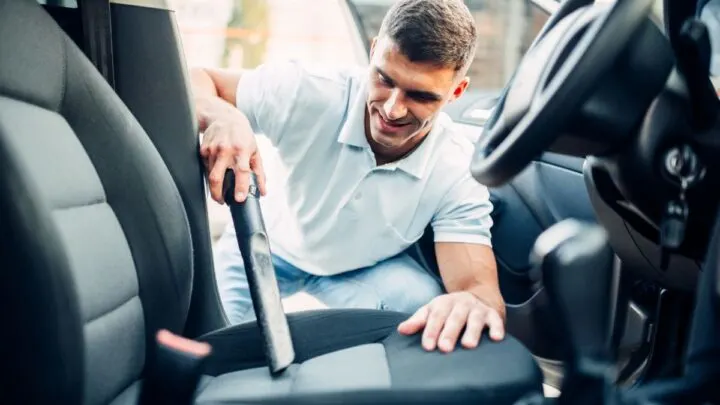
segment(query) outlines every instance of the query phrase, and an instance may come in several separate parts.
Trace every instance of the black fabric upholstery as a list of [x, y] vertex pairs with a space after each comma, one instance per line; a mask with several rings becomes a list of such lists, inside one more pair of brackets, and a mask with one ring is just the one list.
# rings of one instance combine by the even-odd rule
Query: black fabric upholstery
[[[205, 196], [204, 166], [199, 158], [198, 126], [193, 113], [193, 101], [189, 94], [188, 76], [173, 11], [116, 3], [111, 4], [115, 64], [115, 90], [142, 126], [162, 157], [177, 186], [185, 208], [191, 232], [194, 262], [193, 292], [188, 317], [184, 331], [188, 336], [195, 337], [222, 327], [227, 324], [215, 283], [209, 223]], [[161, 89], [161, 91], [148, 91], [148, 89]]]
[[35, 196], [48, 204], [77, 287], [85, 339], [85, 404], [104, 403], [140, 377], [145, 364], [145, 353], [156, 329], [165, 328], [181, 333], [187, 315], [193, 275], [191, 241], [183, 205], [170, 174], [141, 127], [82, 53], [36, 2], [30, 1], [0, 1], [0, 124], [3, 128], [3, 142], [24, 165], [27, 177], [38, 185], [39, 194]]
[[[527, 389], [537, 388], [536, 383], [540, 379], [539, 371], [530, 355], [518, 341], [511, 337], [501, 342], [493, 342], [485, 335], [482, 344], [475, 350], [460, 349], [450, 354], [443, 354], [438, 351], [427, 354], [421, 347], [419, 334], [408, 337], [396, 332], [397, 325], [409, 316], [403, 313], [356, 309], [311, 311], [289, 314], [288, 318], [296, 353], [296, 362], [301, 363], [313, 358], [350, 347], [374, 343], [382, 344], [386, 349], [393, 387], [416, 387], [419, 382], [425, 387], [446, 387], [458, 385], [485, 389], [492, 386], [502, 387], [528, 383]], [[212, 344], [213, 352], [206, 368], [206, 373], [214, 376], [232, 371], [264, 366], [262, 335], [254, 323], [245, 323], [214, 332], [198, 339]], [[236, 350], [240, 341], [245, 350]], [[461, 374], [455, 370], [465, 370]], [[487, 367], [488, 363], [496, 366]]]
[[[311, 358], [334, 351], [361, 344], [380, 342], [394, 331], [403, 315], [392, 312], [380, 312], [372, 310], [334, 310], [330, 311], [310, 311], [299, 313], [287, 314], [296, 354], [296, 362], [303, 362]], [[263, 351], [263, 340], [255, 323], [243, 323], [202, 336], [198, 340], [210, 343], [214, 349], [205, 370], [207, 374], [214, 376], [232, 371], [264, 366], [266, 362]], [[237, 350], [240, 341], [246, 350]]]
[[[510, 337], [500, 342], [493, 342], [485, 335], [481, 345], [473, 350], [459, 349], [447, 355], [438, 351], [426, 353], [420, 345], [420, 335], [404, 336], [396, 332], [397, 325], [409, 315], [400, 313], [357, 309], [339, 309], [293, 313], [288, 316], [296, 353], [296, 363], [277, 378], [270, 377], [263, 358], [263, 343], [259, 328], [252, 322], [226, 328], [199, 338], [213, 345], [213, 352], [206, 366], [207, 377], [198, 389], [198, 403], [203, 404], [241, 401], [245, 403], [293, 403], [297, 400], [307, 403], [331, 403], [341, 398], [343, 403], [368, 403], [373, 400], [392, 404], [385, 395], [392, 391], [404, 393], [400, 403], [407, 403], [407, 397], [422, 403], [493, 403], [511, 404], [528, 393], [542, 392], [541, 374], [532, 357], [516, 339]], [[131, 390], [115, 405], [130, 404], [136, 399], [137, 390]]]
[[[500, 394], [509, 387], [514, 387], [509, 391], [525, 392], [540, 388], [540, 371], [529, 352], [512, 336], [500, 342], [492, 342], [486, 334], [482, 344], [474, 350], [459, 349], [447, 355], [438, 351], [429, 353], [423, 350], [420, 343], [421, 335], [405, 336], [396, 332], [397, 325], [409, 316], [402, 313], [355, 309], [314, 311], [289, 314], [288, 318], [296, 352], [296, 361], [300, 363], [330, 353], [356, 346], [376, 343], [382, 345], [385, 349], [393, 389], [443, 389], [451, 387], [474, 391], [487, 391], [488, 395]], [[200, 339], [212, 344], [214, 353], [208, 366], [208, 374], [263, 366], [263, 362], [258, 355], [248, 357], [248, 353], [260, 353], [262, 349], [262, 338], [255, 324], [249, 323], [228, 328], [206, 336]], [[243, 342], [243, 346], [254, 349], [241, 354], [235, 348], [238, 342]]]
[[82, 402], [83, 388], [82, 381], [83, 367], [82, 323], [69, 262], [63, 251], [58, 233], [52, 225], [51, 215], [43, 200], [34, 198], [39, 192], [39, 186], [25, 175], [25, 168], [5, 142], [7, 130], [0, 118], [0, 309], [0, 324], [4, 326], [0, 338], [0, 357], [7, 377], [2, 385], [3, 402], [33, 404], [78, 404]]
[[[162, 328], [181, 334], [185, 327], [194, 280], [192, 238], [183, 200], [162, 158], [140, 124], [76, 46], [34, 0], [0, 0], [0, 226], [3, 320], [2, 349], [9, 352], [1, 361], [14, 375], [10, 403], [80, 403], [89, 405], [135, 403], [144, 373], [152, 364], [155, 331]], [[514, 399], [528, 391], [541, 391], [540, 374], [529, 352], [512, 337], [498, 344], [487, 341], [474, 351], [459, 350], [449, 355], [423, 352], [416, 337], [399, 337], [394, 328], [406, 315], [386, 312], [337, 310], [290, 315], [290, 323], [299, 359], [283, 379], [269, 379], [262, 355], [262, 342], [256, 325], [250, 324], [220, 330], [202, 337], [214, 346], [208, 374], [198, 390], [200, 402], [245, 400], [290, 403], [342, 398], [342, 402], [374, 400], [427, 399], [443, 402]]]
[[[365, 403], [372, 400], [388, 401], [383, 393], [399, 391], [421, 403], [450, 403], [447, 398], [453, 398], [460, 403], [512, 403], [528, 393], [542, 392], [540, 369], [536, 366], [532, 357], [518, 341], [511, 337], [499, 342], [492, 342], [486, 334], [480, 346], [473, 350], [458, 349], [448, 355], [437, 351], [427, 353], [420, 345], [421, 335], [404, 336], [396, 332], [397, 325], [409, 315], [400, 313], [350, 309], [317, 311], [289, 314], [289, 320], [294, 339], [298, 366], [276, 381], [271, 379], [259, 359], [248, 357], [243, 362], [236, 348], [239, 341], [253, 353], [262, 352], [262, 342], [259, 329], [252, 323], [235, 326], [207, 336], [203, 340], [213, 344], [214, 353], [209, 366], [228, 372], [232, 363], [234, 370], [249, 369], [237, 376], [220, 374], [221, 385], [240, 387], [240, 383], [247, 380], [254, 381], [233, 396], [257, 403], [275, 402], [282, 403], [282, 399], [305, 397], [307, 401], [321, 403], [342, 398], [342, 403]], [[201, 404], [223, 402], [222, 392], [214, 392], [216, 383], [212, 381], [200, 391], [199, 400]], [[308, 363], [317, 362], [319, 358], [333, 366], [308, 371]], [[370, 375], [361, 372], [354, 374], [352, 379], [343, 378], [357, 368], [360, 363], [362, 369], [375, 371]], [[387, 373], [387, 381], [383, 380], [382, 373]], [[402, 403], [413, 403], [403, 397]], [[311, 382], [302, 380], [312, 375]]]
[[193, 271], [191, 241], [186, 215], [180, 197], [169, 173], [156, 150], [145, 134], [142, 128], [77, 48], [66, 41], [68, 53], [67, 70], [67, 86], [62, 112], [86, 150], [105, 189], [108, 202], [123, 228], [140, 278], [140, 291], [149, 330], [167, 328], [177, 333], [181, 332], [189, 304]]

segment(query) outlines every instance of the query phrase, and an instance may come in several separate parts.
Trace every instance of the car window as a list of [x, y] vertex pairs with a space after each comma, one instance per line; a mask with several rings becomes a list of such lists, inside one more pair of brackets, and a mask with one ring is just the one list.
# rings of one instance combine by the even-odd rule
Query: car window
[[253, 68], [267, 61], [281, 59], [295, 59], [305, 63], [321, 64], [327, 66], [347, 66], [364, 64], [366, 59], [354, 28], [352, 19], [346, 4], [341, 1], [332, 0], [168, 0], [174, 10], [188, 66], [199, 66], [233, 68]]
[[[478, 31], [476, 56], [469, 69], [470, 85], [468, 89], [482, 91], [497, 91], [502, 89], [518, 65], [522, 57], [549, 17], [548, 13], [530, 0], [464, 0], [475, 19]], [[356, 19], [360, 25], [367, 44], [377, 35], [384, 15], [395, 0], [349, 0], [354, 10]]]

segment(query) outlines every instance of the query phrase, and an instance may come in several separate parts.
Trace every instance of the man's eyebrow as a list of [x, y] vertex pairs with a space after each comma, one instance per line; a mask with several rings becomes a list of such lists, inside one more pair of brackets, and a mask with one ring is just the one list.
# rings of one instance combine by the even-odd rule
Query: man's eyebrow
[[[428, 91], [420, 90], [411, 90], [405, 90], [405, 93], [410, 97], [416, 99], [428, 101], [437, 101], [442, 99], [442, 96], [436, 93]], [[394, 86], [395, 82], [389, 75], [380, 68], [376, 67], [375, 70], [383, 79], [388, 85]]]
[[395, 82], [388, 74], [378, 67], [374, 68], [377, 72], [388, 84], [393, 85], [395, 84]]
[[442, 99], [442, 97], [434, 92], [424, 91], [411, 90], [407, 90], [406, 93], [409, 97], [419, 100], [430, 101], [437, 101]]

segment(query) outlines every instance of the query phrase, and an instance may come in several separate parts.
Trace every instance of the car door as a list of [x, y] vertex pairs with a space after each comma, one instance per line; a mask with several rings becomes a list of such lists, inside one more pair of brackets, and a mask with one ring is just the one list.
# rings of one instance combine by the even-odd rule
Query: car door
[[[531, 278], [529, 258], [531, 248], [539, 234], [556, 222], [569, 217], [595, 221], [594, 214], [582, 174], [583, 158], [548, 153], [543, 155], [507, 185], [489, 190], [494, 204], [493, 246], [497, 259], [501, 288], [508, 307], [508, 330], [523, 341], [538, 356], [550, 360], [559, 358], [559, 348], [554, 337], [542, 332], [548, 329], [544, 295], [538, 292]], [[452, 117], [458, 129], [475, 141], [482, 132], [482, 128], [501, 92], [523, 55], [558, 4], [554, 1], [510, 0], [465, 0], [476, 21], [478, 29], [477, 53], [469, 71], [470, 83], [469, 89], [458, 101], [447, 106], [445, 112]], [[364, 40], [368, 50], [371, 39], [377, 34], [384, 15], [394, 0], [348, 0], [359, 34]], [[430, 267], [435, 267], [432, 234], [429, 228], [419, 245], [421, 254]]]

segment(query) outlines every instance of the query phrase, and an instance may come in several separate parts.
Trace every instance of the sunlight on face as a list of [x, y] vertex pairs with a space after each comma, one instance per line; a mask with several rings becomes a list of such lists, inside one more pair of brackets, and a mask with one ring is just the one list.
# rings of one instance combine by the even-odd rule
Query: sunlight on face
[[413, 149], [425, 136], [442, 108], [462, 95], [468, 84], [468, 79], [460, 75], [451, 67], [440, 67], [427, 63], [411, 62], [389, 38], [382, 38], [373, 42], [369, 71], [368, 87], [369, 91], [367, 103], [368, 115], [369, 140], [376, 154], [383, 155], [391, 158], [401, 156]]

